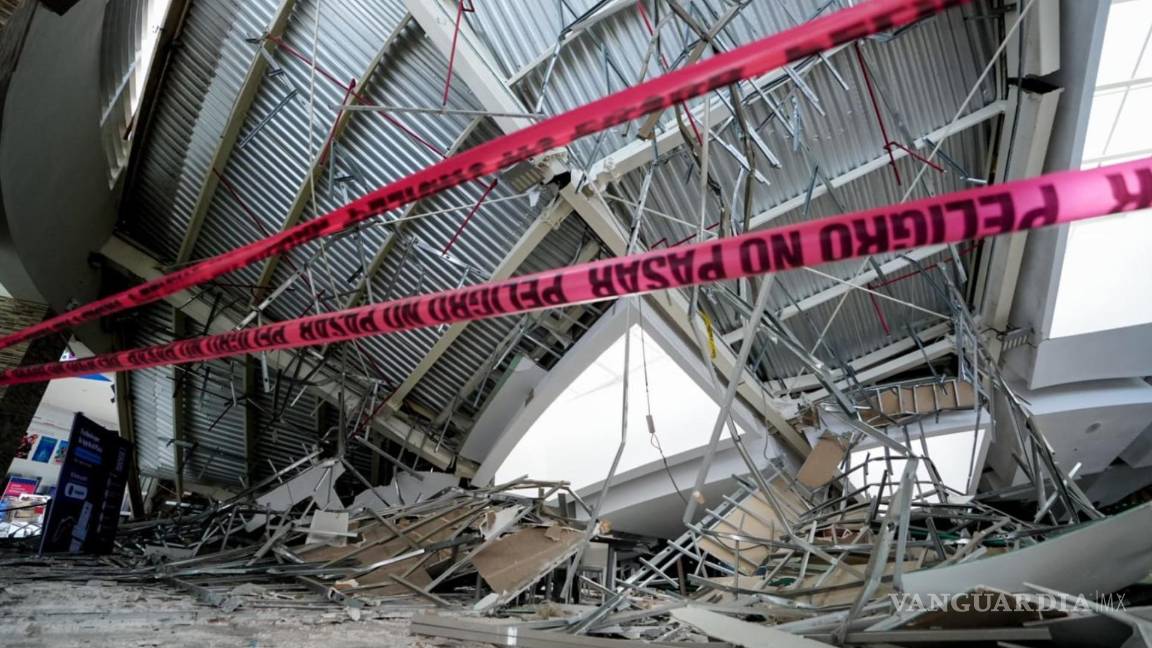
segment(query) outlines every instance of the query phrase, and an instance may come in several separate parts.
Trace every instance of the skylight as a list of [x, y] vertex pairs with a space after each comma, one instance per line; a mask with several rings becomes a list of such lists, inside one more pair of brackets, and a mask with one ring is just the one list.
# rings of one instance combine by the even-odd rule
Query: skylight
[[[1152, 214], [1135, 212], [1075, 223], [1070, 226], [1050, 334], [1054, 338], [1144, 324], [1152, 322], [1152, 302], [1144, 298], [1152, 292]], [[1089, 168], [1152, 156], [1152, 129], [1146, 124], [1152, 109], [1152, 0], [1129, 0], [1113, 3], [1110, 9], [1083, 154], [1082, 167]]]
[[[984, 437], [984, 429], [977, 430], [926, 436], [927, 456], [932, 460], [940, 479], [941, 484], [957, 492], [968, 494], [975, 491], [974, 474], [981, 466], [980, 456]], [[905, 460], [895, 457], [886, 459], [883, 448], [874, 447], [855, 451], [850, 454], [848, 470], [861, 466], [849, 476], [849, 481], [856, 489], [867, 485], [869, 497], [875, 497], [880, 494], [880, 484], [885, 481], [884, 476], [885, 471], [890, 471], [887, 477], [884, 495], [889, 495], [894, 492], [904, 470]], [[938, 496], [933, 494], [934, 484], [926, 462], [922, 462], [917, 466], [915, 495], [931, 502], [939, 501]]]
[[[590, 365], [541, 415], [497, 471], [496, 483], [527, 475], [534, 479], [568, 481], [577, 489], [602, 481], [606, 476], [620, 440], [624, 355], [624, 340], [623, 336]], [[657, 439], [667, 457], [706, 445], [719, 410], [718, 404], [649, 336], [642, 334], [640, 326], [630, 328], [632, 341], [629, 382], [628, 421], [628, 441], [617, 473], [662, 460], [655, 443]], [[645, 418], [652, 411], [656, 438], [651, 436]]]

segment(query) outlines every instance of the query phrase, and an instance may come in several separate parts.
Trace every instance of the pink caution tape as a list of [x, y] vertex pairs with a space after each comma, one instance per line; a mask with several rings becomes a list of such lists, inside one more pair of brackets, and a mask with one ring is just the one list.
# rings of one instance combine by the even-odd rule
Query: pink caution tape
[[326, 344], [437, 325], [481, 319], [793, 269], [851, 258], [1032, 229], [1152, 206], [1152, 160], [1148, 159], [1086, 171], [1067, 172], [949, 194], [939, 197], [696, 244], [584, 264], [450, 291], [413, 297], [217, 335], [75, 361], [17, 368], [0, 373], [0, 385], [49, 380], [62, 377], [200, 361], [253, 352]]
[[783, 65], [855, 39], [908, 24], [970, 0], [871, 0], [635, 86], [468, 150], [382, 188], [325, 215], [282, 232], [97, 301], [0, 338], [0, 349], [47, 334], [63, 331], [87, 321], [150, 303], [259, 261], [285, 253], [319, 237], [334, 234], [357, 223], [482, 176], [487, 175], [586, 136], [746, 79], [756, 77]]

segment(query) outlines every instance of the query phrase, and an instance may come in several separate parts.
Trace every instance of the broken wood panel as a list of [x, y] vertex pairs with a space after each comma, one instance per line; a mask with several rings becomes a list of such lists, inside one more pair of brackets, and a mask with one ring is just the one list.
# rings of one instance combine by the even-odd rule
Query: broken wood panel
[[820, 438], [797, 474], [797, 480], [809, 488], [815, 489], [829, 482], [835, 475], [847, 452], [846, 444], [838, 437], [827, 435]]
[[530, 585], [573, 553], [583, 538], [583, 533], [575, 529], [557, 526], [524, 528], [498, 540], [473, 556], [472, 562], [488, 585], [496, 592], [514, 595]]
[[[786, 536], [786, 526], [782, 524], [774, 509], [762, 492], [757, 491], [751, 496], [747, 497], [712, 526], [714, 531], [776, 541]], [[740, 542], [727, 538], [701, 538], [697, 543], [699, 548], [726, 564], [738, 569], [742, 574], [751, 575], [775, 549], [759, 544]], [[771, 483], [773, 495], [784, 510], [784, 514], [794, 522], [790, 515], [795, 511], [805, 511], [810, 507], [780, 479]]]

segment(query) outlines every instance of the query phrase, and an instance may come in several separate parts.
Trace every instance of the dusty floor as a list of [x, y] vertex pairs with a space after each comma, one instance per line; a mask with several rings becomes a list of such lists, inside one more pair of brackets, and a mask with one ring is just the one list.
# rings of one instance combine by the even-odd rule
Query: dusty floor
[[0, 574], [0, 647], [139, 647], [162, 646], [215, 647], [303, 647], [348, 648], [363, 646], [408, 648], [412, 647], [491, 648], [487, 645], [409, 635], [407, 619], [411, 614], [429, 609], [416, 601], [406, 604], [364, 608], [357, 615], [337, 606], [318, 608], [290, 608], [291, 603], [246, 596], [244, 604], [231, 612], [197, 602], [196, 598], [165, 586], [144, 586], [95, 581], [84, 583], [50, 582], [4, 584]]

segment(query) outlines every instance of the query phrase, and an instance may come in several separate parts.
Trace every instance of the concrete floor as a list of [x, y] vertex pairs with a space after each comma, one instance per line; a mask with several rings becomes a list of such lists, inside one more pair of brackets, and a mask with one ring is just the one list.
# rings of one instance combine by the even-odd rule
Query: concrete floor
[[441, 647], [462, 648], [492, 648], [488, 645], [409, 635], [407, 617], [428, 609], [418, 602], [361, 609], [358, 616], [339, 607], [293, 609], [290, 603], [267, 596], [247, 597], [243, 606], [230, 612], [200, 603], [193, 597], [164, 586], [145, 586], [96, 581], [81, 583], [58, 582], [6, 583], [0, 574], [0, 647], [140, 647], [163, 646], [213, 647], [355, 648], [361, 646], [409, 648]]

